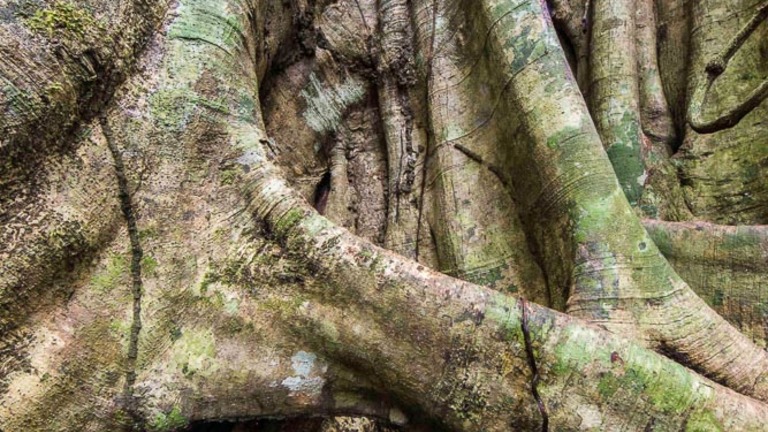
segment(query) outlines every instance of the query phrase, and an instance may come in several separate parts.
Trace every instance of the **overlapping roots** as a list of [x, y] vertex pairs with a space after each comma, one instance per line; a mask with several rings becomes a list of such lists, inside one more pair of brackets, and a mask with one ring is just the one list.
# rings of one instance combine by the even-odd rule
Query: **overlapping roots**
[[[132, 321], [120, 406], [134, 422], [157, 425], [152, 416], [176, 399], [186, 419], [365, 413], [400, 425], [423, 415], [452, 430], [634, 428], [758, 430], [768, 417], [768, 355], [697, 296], [668, 263], [654, 241], [678, 232], [650, 221], [650, 236], [633, 208], [643, 192], [618, 180], [624, 166], [609, 158], [602, 144], [615, 120], [599, 114], [596, 128], [543, 1], [404, 1], [355, 2], [365, 32], [355, 35], [336, 33], [318, 36], [318, 27], [303, 25], [299, 46], [332, 53], [333, 62], [364, 69], [374, 87], [387, 153], [387, 218], [383, 249], [333, 223], [333, 195], [321, 216], [285, 178], [291, 167], [278, 167], [280, 141], [268, 136], [259, 101], [259, 81], [268, 83], [263, 28], [251, 28], [254, 16], [262, 18], [267, 8], [247, 2], [182, 0], [162, 33], [156, 36], [147, 62], [158, 69], [151, 82], [153, 96], [145, 100], [129, 92], [118, 94], [101, 121], [101, 131], [112, 153], [132, 252]], [[142, 283], [142, 215], [133, 208], [142, 199], [170, 200], [184, 188], [173, 177], [195, 165], [199, 150], [162, 149], [174, 141], [184, 149], [200, 149], [212, 142], [225, 147], [237, 176], [212, 192], [237, 196], [232, 217], [262, 245], [253, 261], [272, 245], [281, 251], [280, 263], [260, 263], [270, 270], [265, 287], [236, 275], [230, 283], [253, 295], [251, 309], [239, 314], [266, 314], [280, 331], [257, 341], [261, 349], [249, 348], [254, 364], [272, 364], [271, 343], [310, 348], [332, 366], [315, 366], [316, 355], [302, 350], [293, 356], [294, 378], [277, 366], [256, 379], [259, 402], [206, 411], [195, 397], [159, 381], [181, 379], [170, 367], [152, 323], [175, 322], [172, 295]], [[163, 183], [159, 197], [131, 186], [121, 156], [136, 147], [154, 161], [146, 183]], [[322, 129], [334, 111], [346, 111], [345, 98], [356, 99], [355, 87], [347, 81], [324, 107], [316, 133], [334, 135], [336, 125]], [[231, 396], [215, 375], [200, 374], [201, 388]], [[641, 127], [640, 102], [614, 95], [635, 113], [635, 133]], [[230, 353], [217, 370], [237, 369], [240, 356]], [[135, 143], [127, 130], [151, 129], [146, 142]], [[170, 102], [157, 96], [178, 89], [186, 93]], [[591, 93], [611, 98], [611, 89], [594, 84]], [[731, 120], [703, 123], [693, 119], [701, 132]], [[756, 233], [748, 247], [765, 248], [764, 238]], [[137, 106], [152, 114], [139, 116], [120, 106]], [[330, 194], [343, 187], [330, 171]], [[351, 403], [341, 395], [368, 392]], [[232, 241], [248, 251], [246, 235]], [[609, 2], [593, 1], [592, 8], [612, 8]], [[334, 384], [323, 374], [330, 367], [337, 376]], [[201, 312], [187, 304], [180, 315]], [[180, 330], [175, 338], [193, 346]], [[337, 163], [347, 164], [342, 150]]]

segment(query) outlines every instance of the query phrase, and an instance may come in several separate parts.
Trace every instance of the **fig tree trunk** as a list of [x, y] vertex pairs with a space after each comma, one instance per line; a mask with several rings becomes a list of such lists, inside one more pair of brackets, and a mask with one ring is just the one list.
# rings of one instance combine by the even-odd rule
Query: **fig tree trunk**
[[672, 431], [761, 431], [768, 422], [768, 83], [768, 3], [762, 0], [129, 0], [0, 0], [0, 431], [512, 431], [619, 430]]

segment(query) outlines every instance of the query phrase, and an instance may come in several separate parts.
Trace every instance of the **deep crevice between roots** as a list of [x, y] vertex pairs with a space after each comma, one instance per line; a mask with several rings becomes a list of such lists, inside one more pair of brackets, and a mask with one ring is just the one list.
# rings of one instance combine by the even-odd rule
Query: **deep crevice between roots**
[[315, 189], [313, 196], [313, 206], [321, 215], [325, 215], [328, 199], [331, 192], [331, 172], [327, 171], [322, 176]]

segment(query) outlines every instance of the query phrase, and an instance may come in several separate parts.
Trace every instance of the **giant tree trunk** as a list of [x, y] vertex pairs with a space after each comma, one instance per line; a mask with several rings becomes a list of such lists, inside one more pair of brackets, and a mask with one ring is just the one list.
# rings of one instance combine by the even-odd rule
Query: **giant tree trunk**
[[551, 0], [294, 0], [137, 0], [117, 2], [82, 0], [0, 0], [0, 129], [0, 427], [1, 431], [205, 430], [205, 423], [230, 422], [233, 430], [659, 430], [761, 430], [768, 420], [768, 228], [767, 123], [768, 69], [767, 5], [761, 0]]

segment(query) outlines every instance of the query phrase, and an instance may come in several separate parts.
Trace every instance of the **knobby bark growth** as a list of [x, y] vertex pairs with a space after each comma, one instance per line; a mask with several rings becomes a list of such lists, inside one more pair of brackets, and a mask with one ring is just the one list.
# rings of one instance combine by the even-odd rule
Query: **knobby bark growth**
[[175, 1], [11, 0], [0, 3], [0, 129], [0, 431], [204, 430], [206, 422], [232, 422], [231, 430], [459, 430], [761, 430], [768, 419], [768, 263], [768, 202], [766, 97], [768, 9], [764, 0], [337, 0], [181, 0]]

